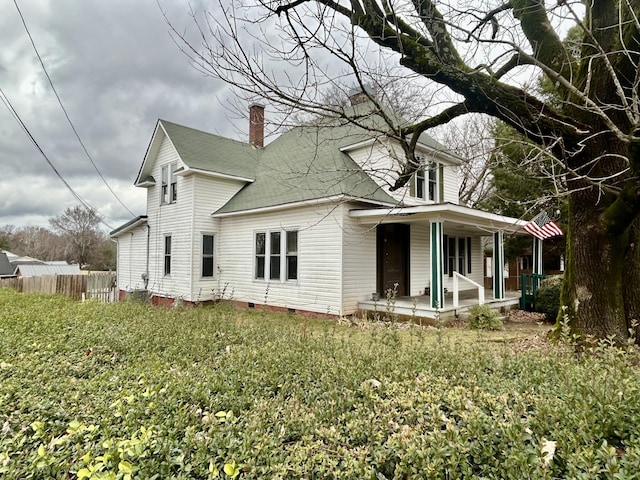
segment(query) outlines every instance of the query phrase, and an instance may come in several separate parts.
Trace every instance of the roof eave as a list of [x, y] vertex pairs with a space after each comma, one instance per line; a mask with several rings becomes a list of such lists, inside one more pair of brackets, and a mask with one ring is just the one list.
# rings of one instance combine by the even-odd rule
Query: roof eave
[[357, 201], [388, 208], [393, 208], [395, 204], [374, 200], [341, 194], [333, 196], [294, 202], [285, 203], [281, 204], [262, 207], [231, 211], [231, 212], [212, 213], [212, 218], [220, 218], [243, 215], [263, 213], [293, 208], [317, 205], [336, 202]]
[[109, 233], [110, 238], [114, 239], [134, 229], [144, 225], [147, 223], [148, 215], [141, 215], [124, 224]]
[[195, 168], [190, 167], [186, 166], [187, 167], [175, 174], [178, 176], [188, 176], [193, 174], [197, 174], [211, 177], [224, 179], [235, 180], [248, 183], [253, 183], [255, 180], [255, 178], [245, 177], [222, 173], [218, 172]]
[[409, 207], [400, 207], [385, 209], [365, 209], [351, 210], [348, 214], [363, 224], [372, 224], [396, 222], [400, 220], [407, 221], [417, 221], [434, 219], [442, 221], [449, 221], [477, 226], [478, 228], [487, 232], [504, 231], [510, 233], [518, 233], [527, 222], [523, 220], [482, 211], [463, 206], [450, 203], [442, 203], [438, 204]]

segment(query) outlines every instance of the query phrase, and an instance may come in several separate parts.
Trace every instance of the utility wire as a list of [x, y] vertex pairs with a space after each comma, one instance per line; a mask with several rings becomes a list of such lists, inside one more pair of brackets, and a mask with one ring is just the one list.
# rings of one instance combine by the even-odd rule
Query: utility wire
[[28, 28], [25, 20], [16, 0], [13, 1], [22, 21], [23, 25], [32, 45], [38, 59], [61, 108], [68, 122], [84, 152], [103, 182], [112, 194], [122, 206], [133, 217], [137, 217], [123, 202], [114, 191], [98, 168], [80, 137], [63, 104], [59, 95], [45, 66]]
[[0, 95], [5, 105], [24, 132], [36, 148], [41, 154], [54, 172], [72, 194], [85, 208], [93, 210], [97, 212], [101, 218], [101, 222], [110, 229], [113, 230], [113, 227], [105, 222], [102, 218], [107, 218], [112, 219], [101, 213], [72, 188], [45, 153], [26, 126], [1, 88], [0, 89]]

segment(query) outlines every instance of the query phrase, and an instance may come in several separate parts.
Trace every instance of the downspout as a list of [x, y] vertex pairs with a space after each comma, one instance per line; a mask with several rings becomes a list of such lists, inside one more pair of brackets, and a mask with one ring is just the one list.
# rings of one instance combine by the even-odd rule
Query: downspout
[[149, 261], [150, 253], [150, 227], [147, 223], [147, 228], [146, 251], [146, 262], [145, 271], [143, 275], [144, 287], [145, 290], [147, 290], [149, 281], [149, 265], [150, 259]]

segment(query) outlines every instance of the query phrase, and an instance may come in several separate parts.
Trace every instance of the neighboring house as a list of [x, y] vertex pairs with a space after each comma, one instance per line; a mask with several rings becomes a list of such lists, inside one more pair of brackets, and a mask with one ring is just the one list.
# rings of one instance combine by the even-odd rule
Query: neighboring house
[[11, 264], [8, 257], [7, 253], [3, 252], [0, 252], [0, 278], [7, 278], [15, 276], [14, 272], [14, 268]]
[[21, 277], [36, 277], [48, 275], [79, 275], [82, 273], [78, 264], [63, 264], [60, 262], [51, 262], [51, 264], [47, 263], [36, 264], [30, 263], [17, 264], [15, 271], [16, 276]]
[[[262, 139], [264, 110], [255, 104], [250, 111], [250, 143], [242, 143], [159, 119], [134, 185], [147, 189], [147, 212], [110, 233], [118, 246], [117, 284], [121, 292], [146, 289], [155, 300], [179, 298], [188, 302], [207, 301], [224, 296], [249, 306], [261, 305], [301, 312], [348, 316], [360, 309], [379, 309], [387, 291], [393, 288], [397, 297], [414, 296], [422, 315], [433, 317], [437, 309], [458, 308], [458, 301], [444, 294], [467, 289], [475, 294], [474, 304], [480, 302], [483, 273], [482, 236], [492, 235], [496, 251], [502, 253], [503, 233], [516, 233], [525, 222], [458, 205], [458, 167], [462, 161], [427, 135], [421, 135], [415, 151], [423, 165], [405, 186], [391, 193], [388, 188], [397, 178], [399, 147], [392, 139], [346, 122], [324, 121], [293, 128], [264, 147]], [[352, 107], [362, 123], [382, 129], [380, 117], [371, 114], [368, 103]], [[493, 295], [500, 300], [505, 299], [504, 278], [497, 274]]]

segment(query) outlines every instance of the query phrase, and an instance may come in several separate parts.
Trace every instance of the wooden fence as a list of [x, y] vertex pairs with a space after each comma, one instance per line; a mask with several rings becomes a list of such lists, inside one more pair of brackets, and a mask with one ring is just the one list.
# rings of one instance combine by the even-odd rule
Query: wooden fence
[[77, 300], [91, 299], [106, 302], [115, 302], [118, 298], [114, 272], [106, 273], [91, 273], [87, 275], [49, 275], [36, 277], [5, 278], [0, 280], [0, 288], [12, 288], [24, 293], [59, 294], [67, 296], [72, 299]]

